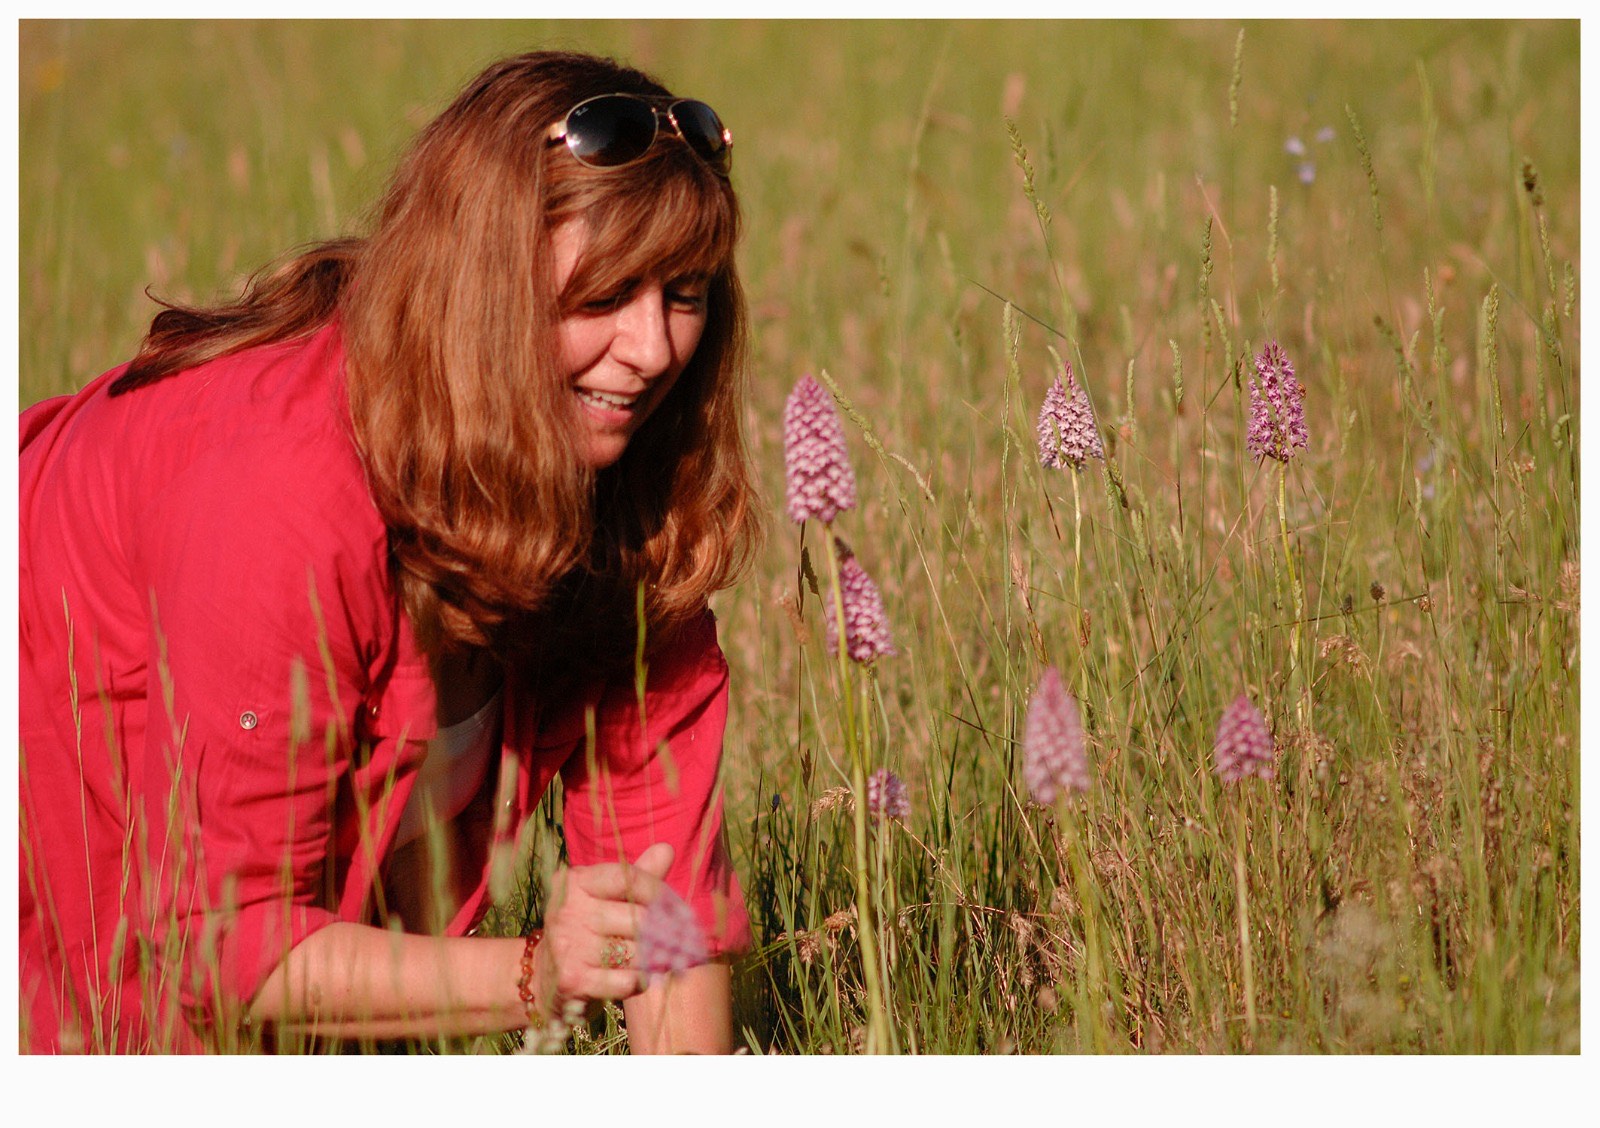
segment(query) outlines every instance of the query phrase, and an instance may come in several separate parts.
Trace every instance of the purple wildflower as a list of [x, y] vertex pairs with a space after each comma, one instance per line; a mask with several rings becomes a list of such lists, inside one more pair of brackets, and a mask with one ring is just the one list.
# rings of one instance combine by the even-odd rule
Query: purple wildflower
[[886, 768], [879, 768], [867, 779], [866, 800], [868, 812], [876, 818], [905, 819], [910, 815], [910, 804], [906, 786], [898, 775]]
[[842, 426], [827, 391], [811, 376], [800, 378], [787, 400], [784, 411], [784, 434], [788, 513], [796, 524], [814, 518], [830, 524], [840, 511], [856, 506], [855, 478], [849, 460]]
[[649, 976], [682, 971], [707, 962], [709, 957], [705, 940], [693, 909], [672, 889], [664, 886], [646, 908], [641, 920], [634, 961], [635, 969]]
[[1104, 459], [1103, 443], [1096, 426], [1086, 390], [1076, 382], [1070, 362], [1062, 364], [1065, 380], [1058, 376], [1048, 391], [1038, 417], [1037, 432], [1041, 464], [1047, 468], [1080, 468], [1087, 458]]
[[1297, 381], [1291, 362], [1275, 340], [1264, 345], [1255, 362], [1256, 371], [1251, 380], [1250, 419], [1247, 436], [1247, 450], [1258, 459], [1270, 457], [1286, 463], [1297, 449], [1307, 446], [1308, 438], [1304, 414], [1304, 387]]
[[[895, 655], [881, 595], [877, 587], [848, 548], [836, 539], [835, 544], [840, 556], [840, 585], [844, 615], [846, 650], [849, 657], [860, 664], [870, 662], [878, 657]], [[825, 604], [824, 611], [828, 653], [838, 654], [838, 622], [832, 602]]]
[[1273, 774], [1274, 742], [1265, 719], [1246, 694], [1241, 694], [1223, 713], [1218, 726], [1215, 747], [1215, 770], [1224, 783], [1235, 783], [1251, 775], [1271, 780]]
[[1030, 793], [1037, 803], [1047, 806], [1054, 802], [1058, 790], [1077, 791], [1087, 790], [1090, 783], [1084, 731], [1077, 703], [1066, 691], [1057, 669], [1053, 665], [1045, 671], [1029, 704], [1025, 720], [1023, 776]]

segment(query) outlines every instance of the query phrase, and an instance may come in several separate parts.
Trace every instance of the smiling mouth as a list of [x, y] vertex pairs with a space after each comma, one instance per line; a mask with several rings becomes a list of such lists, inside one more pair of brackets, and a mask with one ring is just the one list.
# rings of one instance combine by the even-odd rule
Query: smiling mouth
[[635, 410], [642, 397], [638, 395], [625, 395], [594, 390], [582, 387], [574, 389], [581, 400], [602, 410], [630, 413]]

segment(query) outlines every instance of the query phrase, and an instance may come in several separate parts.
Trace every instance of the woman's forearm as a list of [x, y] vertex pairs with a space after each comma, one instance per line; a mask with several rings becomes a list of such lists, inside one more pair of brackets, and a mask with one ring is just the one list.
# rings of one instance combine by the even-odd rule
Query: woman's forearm
[[[296, 946], [264, 982], [249, 1010], [253, 1021], [285, 1031], [340, 1038], [449, 1037], [491, 1033], [524, 1027], [530, 1022], [518, 989], [524, 939], [444, 938], [395, 932], [340, 921], [317, 931]], [[728, 1053], [732, 1051], [731, 973], [727, 965], [712, 963], [662, 979], [623, 1003], [632, 1053]]]
[[658, 979], [640, 994], [623, 1002], [628, 1031], [631, 1054], [693, 1053], [698, 1054], [728, 1054], [733, 1048], [730, 967], [721, 963], [711, 963]]
[[331, 1037], [447, 1037], [498, 1032], [527, 1026], [528, 1016], [518, 992], [523, 938], [445, 938], [396, 932], [341, 921], [317, 930], [296, 946], [264, 982], [249, 1008], [252, 1020], [286, 1030]]

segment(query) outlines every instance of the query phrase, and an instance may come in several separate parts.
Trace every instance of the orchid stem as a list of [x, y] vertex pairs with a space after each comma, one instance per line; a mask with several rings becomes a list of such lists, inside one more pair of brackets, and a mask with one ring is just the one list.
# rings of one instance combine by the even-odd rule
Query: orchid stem
[[886, 1008], [881, 975], [868, 865], [869, 858], [867, 826], [865, 754], [857, 723], [854, 698], [849, 689], [850, 669], [840, 564], [836, 544], [830, 530], [824, 537], [833, 593], [832, 613], [835, 617], [841, 695], [845, 712], [845, 738], [850, 753], [854, 816], [856, 908], [868, 1009], [867, 1053], [893, 1053], [894, 1045]]
[[1279, 466], [1277, 498], [1277, 508], [1285, 563], [1288, 573], [1293, 612], [1289, 661], [1289, 691], [1294, 695], [1297, 720], [1302, 731], [1308, 727], [1307, 702], [1305, 689], [1297, 684], [1297, 674], [1299, 670], [1301, 626], [1304, 619], [1304, 598], [1294, 561], [1289, 534], [1286, 513], [1286, 488], [1287, 464], [1282, 462]]
[[1087, 702], [1087, 650], [1088, 642], [1087, 619], [1081, 596], [1081, 500], [1078, 468], [1070, 472], [1073, 490], [1074, 527], [1073, 569], [1074, 601], [1078, 618], [1077, 636], [1079, 643], [1078, 677], [1080, 702]]
[[1236, 830], [1234, 868], [1235, 873], [1238, 923], [1249, 1048], [1254, 1050], [1257, 1027], [1253, 970], [1248, 909], [1247, 879], [1245, 861], [1246, 833], [1246, 820], [1243, 796], [1236, 805]]

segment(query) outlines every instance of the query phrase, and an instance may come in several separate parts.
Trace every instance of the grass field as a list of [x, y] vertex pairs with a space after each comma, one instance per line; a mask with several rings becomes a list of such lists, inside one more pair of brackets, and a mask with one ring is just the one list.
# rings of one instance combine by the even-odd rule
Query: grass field
[[[1078, 1052], [1575, 1053], [1580, 1047], [1579, 808], [1579, 35], [1571, 23], [1114, 23], [22, 24], [20, 64], [20, 403], [71, 390], [131, 354], [154, 308], [143, 294], [211, 298], [292, 245], [357, 228], [403, 141], [487, 60], [525, 47], [562, 44], [621, 55], [719, 108], [735, 134], [735, 177], [749, 220], [741, 262], [754, 316], [751, 443], [774, 519], [756, 569], [717, 604], [736, 689], [726, 769], [730, 838], [759, 942], [738, 973], [739, 1021], [754, 1052], [845, 1054], [873, 1046], [922, 1053]], [[823, 532], [795, 529], [783, 516], [782, 402], [799, 376], [826, 373], [840, 399], [862, 501], [835, 524], [882, 590], [898, 655], [844, 670], [822, 648]], [[1048, 665], [1082, 706], [1093, 785], [1054, 809], [1030, 804], [1021, 777], [1023, 717]], [[1244, 449], [1252, 355], [1277, 339], [1304, 384], [1309, 445], [1287, 464], [1255, 462]], [[1107, 456], [1077, 472], [1041, 468], [1033, 425], [1055, 369], [1049, 346], [1070, 361], [1093, 401]], [[1225, 788], [1210, 771], [1217, 721], [1241, 692], [1262, 708], [1276, 740], [1276, 775]], [[850, 800], [852, 746], [908, 783], [910, 816], [874, 825], [861, 853]], [[872, 1006], [860, 948], [870, 930], [883, 991]]]

